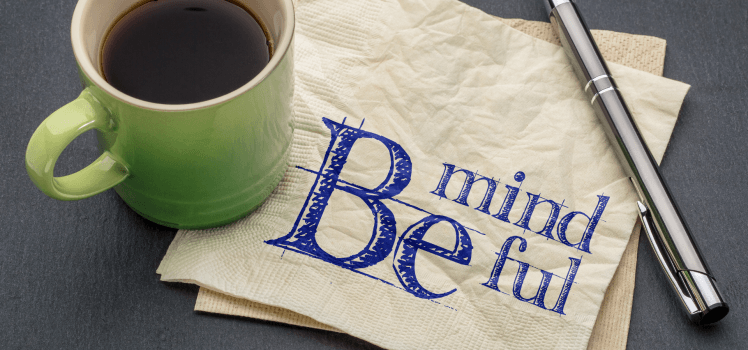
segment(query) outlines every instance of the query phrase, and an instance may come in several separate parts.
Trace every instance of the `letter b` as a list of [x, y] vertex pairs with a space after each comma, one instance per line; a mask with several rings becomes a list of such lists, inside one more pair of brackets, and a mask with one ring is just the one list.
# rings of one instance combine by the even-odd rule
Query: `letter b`
[[[277, 239], [266, 241], [266, 243], [305, 254], [348, 269], [358, 269], [374, 265], [386, 258], [392, 251], [396, 234], [396, 221], [392, 212], [382, 201], [400, 193], [410, 182], [412, 166], [410, 158], [400, 145], [377, 134], [354, 128], [323, 118], [323, 122], [331, 130], [331, 140], [316, 179], [304, 203], [291, 231], [285, 236]], [[316, 235], [320, 221], [329, 202], [330, 197], [336, 189], [360, 198], [372, 213], [374, 222], [371, 238], [366, 246], [359, 252], [347, 257], [335, 257], [326, 252], [317, 244]], [[390, 157], [390, 168], [386, 179], [374, 189], [365, 188], [358, 185], [342, 182], [339, 177], [354, 143], [361, 138], [369, 138], [379, 141], [388, 149]]]

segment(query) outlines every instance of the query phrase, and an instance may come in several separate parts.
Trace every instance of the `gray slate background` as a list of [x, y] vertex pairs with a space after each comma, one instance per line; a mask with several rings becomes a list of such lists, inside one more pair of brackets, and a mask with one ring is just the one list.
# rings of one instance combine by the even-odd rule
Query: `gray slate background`
[[[145, 221], [128, 208], [112, 190], [78, 202], [60, 202], [44, 196], [28, 179], [24, 166], [24, 153], [31, 134], [46, 116], [78, 96], [80, 89], [69, 37], [69, 27], [76, 0], [0, 0], [0, 223], [0, 349], [148, 349], [152, 348], [207, 349], [378, 349], [350, 336], [260, 321], [192, 312], [198, 287], [160, 282], [155, 270], [176, 231]], [[720, 324], [704, 327], [689, 324], [666, 283], [648, 244], [642, 239], [628, 347], [632, 349], [748, 349], [748, 282], [744, 273], [748, 260], [748, 216], [745, 209], [748, 204], [748, 130], [746, 118], [748, 104], [748, 1], [726, 0], [677, 2], [662, 0], [578, 0], [590, 28], [657, 36], [668, 40], [665, 76], [692, 84], [661, 168], [733, 311]], [[465, 0], [470, 4], [498, 17], [546, 20], [541, 0]], [[58, 162], [57, 174], [69, 174], [98, 157], [92, 131], [70, 144]]]

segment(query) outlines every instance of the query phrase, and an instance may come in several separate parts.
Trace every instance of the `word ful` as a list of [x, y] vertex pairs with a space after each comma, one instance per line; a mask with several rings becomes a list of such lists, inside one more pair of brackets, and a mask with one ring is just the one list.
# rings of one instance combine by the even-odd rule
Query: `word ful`
[[[473, 248], [471, 238], [464, 226], [455, 220], [443, 215], [430, 214], [406, 229], [401, 236], [397, 238], [396, 217], [383, 201], [387, 200], [399, 202], [395, 197], [411, 183], [412, 163], [408, 154], [399, 144], [377, 134], [354, 128], [323, 118], [324, 123], [331, 133], [331, 139], [319, 171], [314, 172], [316, 178], [290, 232], [284, 236], [265, 243], [312, 257], [378, 280], [358, 270], [378, 264], [394, 252], [392, 265], [399, 282], [406, 291], [419, 298], [430, 299], [440, 298], [452, 294], [456, 289], [442, 293], [430, 291], [420, 283], [415, 268], [416, 255], [420, 252], [426, 252], [460, 265], [470, 265]], [[317, 242], [316, 237], [321, 219], [334, 191], [342, 191], [361, 199], [372, 213], [374, 224], [369, 241], [361, 251], [346, 257], [336, 257], [323, 250]], [[538, 290], [532, 298], [522, 297], [521, 290], [530, 265], [509, 256], [509, 250], [515, 241], [519, 242], [519, 253], [525, 252], [528, 243], [521, 236], [511, 236], [504, 242], [489, 278], [482, 286], [507, 294], [498, 287], [499, 278], [507, 259], [519, 263], [519, 269], [513, 283], [512, 294], [516, 299], [562, 315], [564, 307], [582, 259], [570, 258], [570, 266], [565, 277], [557, 276], [564, 279], [559, 296], [554, 306], [549, 309], [545, 306], [545, 295], [552, 278], [556, 275], [541, 269], [542, 278]], [[390, 166], [386, 179], [375, 188], [367, 188], [338, 179], [353, 146], [360, 139], [373, 139], [384, 145], [389, 154]], [[463, 171], [467, 176], [460, 195], [454, 202], [467, 205], [466, 199], [472, 185], [478, 181], [489, 181], [484, 178], [476, 179], [473, 173], [463, 170], [454, 171], [454, 167], [445, 163], [445, 170], [436, 191], [432, 192], [445, 198], [444, 189], [454, 173]], [[425, 239], [430, 229], [438, 223], [449, 223], [453, 229], [456, 243], [449, 248], [441, 247]], [[582, 242], [575, 244], [589, 253], [589, 240], [600, 217], [607, 201], [600, 196], [601, 200], [593, 214]], [[499, 212], [493, 215], [497, 219], [508, 222], [508, 213], [518, 192], [518, 188], [506, 185], [509, 191]], [[518, 226], [526, 228], [535, 205], [540, 203], [539, 196], [528, 193], [532, 207], [528, 205]], [[488, 207], [497, 185], [496, 181], [490, 181], [483, 203], [475, 209], [490, 215]], [[570, 220], [576, 215], [586, 215], [580, 212], [574, 212], [562, 217], [557, 233], [562, 238]], [[558, 216], [557, 202], [548, 201], [555, 209], [548, 219], [552, 228]], [[545, 228], [539, 232], [550, 235], [550, 231]]]
[[[445, 194], [448, 183], [454, 174], [461, 172], [465, 174], [465, 180], [458, 196], [452, 201], [468, 207], [467, 199], [473, 185], [480, 181], [485, 181], [487, 185], [486, 192], [480, 205], [474, 209], [509, 224], [509, 214], [514, 204], [519, 191], [519, 187], [505, 186], [508, 191], [498, 212], [492, 215], [488, 210], [499, 182], [493, 179], [482, 176], [476, 177], [476, 173], [463, 169], [455, 170], [455, 165], [444, 163], [444, 172], [435, 190], [430, 192], [442, 198], [448, 199]], [[558, 241], [568, 246], [573, 247], [590, 254], [590, 242], [595, 229], [609, 200], [608, 196], [598, 195], [598, 202], [591, 217], [580, 211], [569, 212], [559, 221], [556, 230]], [[520, 219], [513, 224], [525, 230], [542, 235], [555, 241], [552, 231], [557, 221], [562, 205], [555, 201], [548, 199], [541, 199], [540, 195], [527, 192], [528, 202]], [[576, 243], [569, 242], [566, 235], [569, 223], [574, 217], [580, 215], [586, 217], [588, 222], [580, 241]], [[530, 220], [537, 206], [546, 202], [551, 208], [549, 215], [543, 228], [537, 232], [529, 227]], [[514, 177], [515, 181], [522, 182], [525, 178], [524, 172], [517, 172]]]

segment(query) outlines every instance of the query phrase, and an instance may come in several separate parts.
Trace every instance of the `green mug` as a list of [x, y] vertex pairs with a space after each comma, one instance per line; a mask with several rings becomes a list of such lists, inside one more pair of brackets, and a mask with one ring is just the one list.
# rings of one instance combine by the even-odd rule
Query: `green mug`
[[[75, 200], [90, 197], [112, 187], [131, 208], [144, 217], [159, 224], [175, 228], [196, 229], [219, 226], [239, 219], [258, 207], [277, 185], [285, 173], [293, 131], [292, 105], [293, 89], [293, 69], [292, 42], [295, 22], [292, 0], [236, 0], [254, 11], [265, 24], [275, 44], [275, 53], [265, 68], [247, 84], [228, 94], [203, 102], [178, 105], [157, 104], [133, 98], [117, 90], [104, 80], [100, 71], [100, 51], [108, 30], [122, 14], [144, 1], [140, 0], [79, 0], [74, 13], [71, 28], [72, 45], [84, 89], [78, 98], [56, 111], [44, 120], [31, 137], [26, 152], [26, 168], [31, 179], [38, 188], [50, 197], [61, 200]], [[55, 163], [66, 146], [79, 135], [91, 129], [97, 129], [101, 156], [87, 167], [69, 176], [53, 177]]]

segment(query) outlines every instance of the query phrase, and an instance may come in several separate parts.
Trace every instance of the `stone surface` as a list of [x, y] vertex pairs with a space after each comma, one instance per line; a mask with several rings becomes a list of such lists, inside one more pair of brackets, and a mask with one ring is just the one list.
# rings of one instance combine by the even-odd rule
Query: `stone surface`
[[[36, 127], [50, 113], [79, 95], [80, 89], [68, 32], [76, 0], [41, 0], [28, 2], [0, 0], [0, 122], [0, 311], [0, 347], [7, 349], [30, 348], [90, 349], [111, 348], [126, 349], [157, 348], [202, 349], [248, 348], [255, 349], [376, 349], [371, 345], [347, 335], [253, 320], [192, 312], [198, 287], [159, 282], [155, 270], [176, 231], [147, 222], [128, 208], [113, 191], [77, 202], [60, 202], [44, 196], [29, 180], [24, 167], [25, 146]], [[690, 2], [687, 6], [663, 0], [577, 0], [590, 28], [657, 36], [668, 40], [664, 76], [692, 84], [661, 169], [733, 311], [717, 325], [701, 327], [690, 324], [674, 297], [645, 239], [641, 241], [628, 349], [748, 348], [748, 334], [743, 331], [748, 325], [748, 285], [740, 268], [748, 264], [748, 237], [743, 233], [748, 224], [744, 209], [748, 203], [748, 134], [748, 70], [744, 65], [748, 52], [748, 3], [741, 1]], [[469, 4], [501, 17], [545, 20], [542, 1], [498, 0], [467, 0]], [[98, 157], [92, 132], [74, 141], [59, 159], [57, 174], [70, 174]]]

